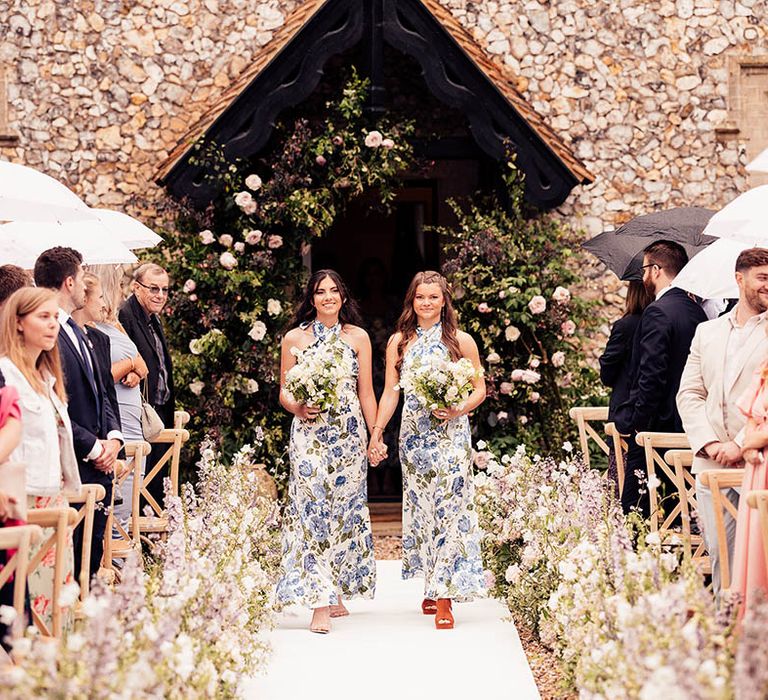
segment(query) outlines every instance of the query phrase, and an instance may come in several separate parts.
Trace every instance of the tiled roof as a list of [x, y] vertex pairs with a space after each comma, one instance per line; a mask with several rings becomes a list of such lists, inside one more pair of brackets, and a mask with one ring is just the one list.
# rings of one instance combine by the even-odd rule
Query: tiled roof
[[[419, 0], [448, 32], [479, 69], [483, 72], [515, 110], [520, 114], [541, 139], [579, 182], [591, 182], [595, 178], [589, 171], [516, 89], [512, 78], [507, 76], [502, 68], [493, 61], [455, 17], [437, 0]], [[242, 73], [209, 107], [203, 116], [189, 128], [161, 165], [157, 174], [159, 180], [165, 178], [177, 162], [188, 151], [192, 144], [204, 134], [259, 74], [284, 48], [322, 7], [326, 0], [306, 0], [287, 16], [284, 24]]]

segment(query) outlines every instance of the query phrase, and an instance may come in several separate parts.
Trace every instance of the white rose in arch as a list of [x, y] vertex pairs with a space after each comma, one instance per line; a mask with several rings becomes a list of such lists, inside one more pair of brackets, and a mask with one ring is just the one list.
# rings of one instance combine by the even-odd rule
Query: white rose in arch
[[540, 361], [539, 359], [534, 357], [529, 362], [529, 367], [535, 369], [539, 367], [540, 365]]
[[574, 321], [570, 319], [568, 319], [561, 324], [561, 331], [564, 336], [569, 336], [574, 334], [576, 330], [576, 325]]
[[199, 236], [203, 244], [207, 245], [212, 243], [216, 240], [213, 234], [210, 230], [205, 230], [200, 232]]
[[506, 327], [505, 331], [505, 335], [506, 339], [510, 342], [515, 342], [521, 335], [521, 331], [516, 327], [511, 325]]
[[531, 402], [536, 403], [540, 400], [540, 394], [537, 392], [531, 392], [530, 396], [529, 397]]
[[253, 324], [247, 335], [255, 341], [261, 341], [265, 336], [267, 332], [267, 328], [263, 321], [257, 320]]
[[490, 364], [497, 364], [501, 362], [501, 358], [499, 354], [495, 352], [492, 352], [487, 356], [486, 361]]
[[189, 390], [194, 394], [198, 396], [201, 395], [203, 389], [205, 385], [205, 383], [199, 380], [195, 380], [197, 381], [191, 382], [188, 386]]
[[536, 295], [529, 301], [528, 306], [531, 313], [535, 315], [543, 313], [546, 309], [547, 304], [546, 299], [542, 296]]
[[245, 191], [241, 191], [235, 195], [234, 200], [237, 206], [243, 209], [249, 205], [254, 202], [253, 198], [250, 192]]
[[553, 354], [551, 358], [551, 362], [554, 367], [562, 367], [565, 363], [565, 353], [561, 351], [558, 351]]
[[376, 148], [380, 147], [383, 143], [383, 136], [378, 130], [373, 130], [366, 135], [365, 141], [365, 145], [370, 148]]
[[238, 264], [237, 260], [233, 254], [229, 252], [225, 252], [220, 255], [219, 261], [222, 266], [223, 267], [228, 270], [232, 270]]
[[522, 375], [522, 380], [527, 383], [533, 384], [539, 381], [541, 377], [539, 373], [532, 370], [523, 370]]
[[250, 378], [246, 380], [244, 388], [244, 392], [248, 394], [253, 394], [259, 391], [259, 383], [254, 379]]
[[195, 280], [189, 279], [184, 282], [183, 288], [183, 292], [188, 294], [195, 291], [196, 287]]
[[267, 303], [267, 313], [271, 316], [275, 316], [279, 315], [282, 311], [282, 306], [280, 301], [273, 299], [269, 299]]
[[192, 339], [189, 343], [189, 347], [190, 351], [193, 355], [197, 355], [201, 354], [202, 350], [200, 339]]
[[253, 191], [257, 191], [261, 188], [263, 183], [261, 178], [256, 174], [251, 174], [245, 179], [245, 183], [248, 188]]
[[233, 242], [233, 237], [229, 234], [222, 234], [219, 238], [219, 243], [224, 246], [228, 248], [232, 246]]
[[571, 297], [571, 293], [568, 289], [561, 286], [558, 286], [553, 293], [552, 298], [555, 302], [562, 304], [566, 304], [570, 301]]

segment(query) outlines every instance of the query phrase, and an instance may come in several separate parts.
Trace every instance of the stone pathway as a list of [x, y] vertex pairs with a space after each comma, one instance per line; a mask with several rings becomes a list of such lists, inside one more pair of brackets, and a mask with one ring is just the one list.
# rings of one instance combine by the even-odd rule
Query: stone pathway
[[400, 561], [381, 559], [378, 563], [378, 583], [375, 601], [350, 601], [351, 616], [334, 621], [329, 635], [311, 634], [307, 628], [311, 616], [307, 610], [291, 608], [280, 617], [278, 626], [268, 638], [275, 650], [264, 677], [252, 679], [245, 688], [244, 697], [262, 700], [292, 700], [296, 698], [313, 698], [319, 700], [423, 700], [428, 697], [446, 700], [473, 700], [478, 697], [517, 700], [539, 700], [540, 696], [515, 627], [507, 621], [508, 611], [499, 601], [486, 599], [456, 606], [457, 624], [453, 631], [436, 631], [432, 618], [421, 614], [422, 580], [400, 580]]

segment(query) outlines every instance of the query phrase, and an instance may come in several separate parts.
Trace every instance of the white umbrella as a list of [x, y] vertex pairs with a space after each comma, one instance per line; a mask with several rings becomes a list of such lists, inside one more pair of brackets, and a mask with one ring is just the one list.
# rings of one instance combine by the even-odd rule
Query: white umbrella
[[104, 231], [102, 225], [97, 221], [84, 221], [79, 223], [60, 224], [47, 222], [13, 222], [0, 225], [0, 264], [14, 264], [26, 269], [31, 269], [40, 253], [55, 246], [65, 246], [73, 248], [82, 254], [85, 264], [103, 264], [134, 263], [138, 258], [123, 244]]
[[[674, 279], [672, 286], [683, 289], [705, 299], [731, 299], [739, 297], [739, 291], [735, 278], [735, 264], [740, 253], [752, 247], [751, 244], [725, 238], [721, 238], [708, 246], [691, 259]], [[764, 243], [768, 244], [768, 234]]]
[[131, 250], [154, 247], [164, 239], [139, 221], [126, 214], [117, 211], [102, 209], [94, 209], [93, 211], [98, 217], [103, 226], [118, 240]]
[[727, 238], [746, 243], [750, 246], [763, 245], [768, 241], [768, 185], [763, 185], [754, 188], [740, 195], [719, 211], [713, 215], [702, 234], [723, 238]]
[[29, 167], [6, 161], [0, 161], [0, 221], [38, 221], [57, 222], [95, 220], [95, 216], [85, 202], [63, 184], [51, 177]]
[[753, 160], [746, 166], [746, 170], [751, 172], [768, 173], [768, 149], [763, 151]]

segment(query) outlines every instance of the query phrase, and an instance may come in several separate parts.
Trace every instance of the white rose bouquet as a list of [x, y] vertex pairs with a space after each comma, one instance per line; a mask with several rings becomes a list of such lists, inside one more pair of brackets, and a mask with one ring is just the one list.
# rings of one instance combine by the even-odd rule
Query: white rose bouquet
[[400, 388], [415, 395], [421, 404], [430, 411], [442, 408], [452, 408], [460, 406], [471, 394], [474, 388], [473, 382], [480, 373], [467, 358], [451, 361], [434, 356], [425, 359], [418, 359], [407, 369], [403, 371], [400, 381]]
[[352, 362], [349, 353], [345, 352], [343, 341], [337, 336], [333, 336], [324, 342], [310, 346], [303, 350], [294, 347], [290, 350], [297, 360], [296, 365], [286, 372], [284, 390], [297, 402], [318, 408], [323, 412], [339, 406], [341, 398], [341, 391], [344, 380], [352, 377]]

